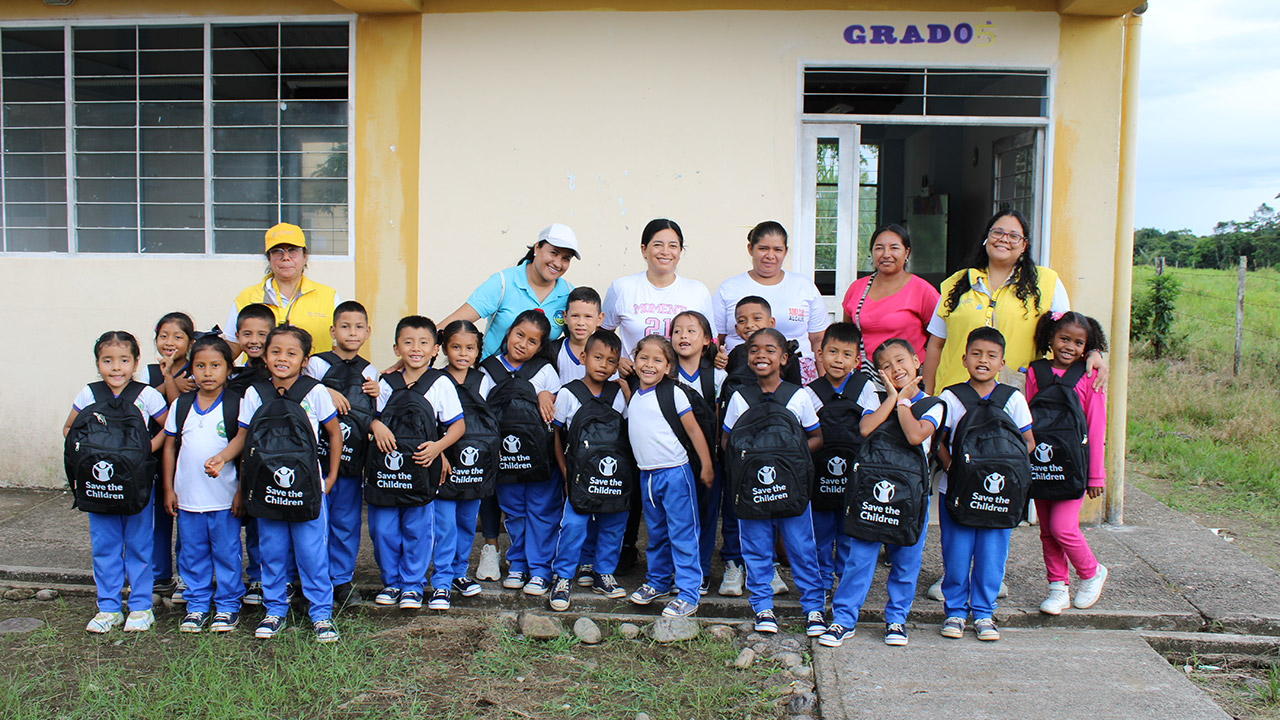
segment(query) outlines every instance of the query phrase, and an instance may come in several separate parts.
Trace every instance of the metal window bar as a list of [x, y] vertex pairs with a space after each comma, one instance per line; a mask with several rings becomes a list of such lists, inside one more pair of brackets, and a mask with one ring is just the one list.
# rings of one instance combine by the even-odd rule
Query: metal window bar
[[[1037, 101], [1040, 107], [1035, 114], [1017, 113], [1031, 117], [1045, 117], [1048, 96], [1048, 71], [969, 68], [891, 68], [869, 67], [832, 67], [814, 66], [804, 70], [804, 99], [819, 98], [839, 98], [878, 99], [886, 101], [919, 101], [920, 112], [903, 114], [920, 116], [951, 115], [957, 113], [930, 109], [930, 101], [950, 100], [965, 101]], [[1030, 87], [1000, 88], [1001, 83], [1017, 80], [1031, 81], [1036, 86], [1033, 93]], [[942, 83], [944, 79], [977, 84], [970, 92], [962, 92], [952, 83]], [[1009, 113], [995, 113], [979, 107], [964, 115], [989, 116], [1005, 115]], [[826, 110], [828, 114], [840, 114], [839, 110]], [[842, 87], [839, 79], [848, 79]]]

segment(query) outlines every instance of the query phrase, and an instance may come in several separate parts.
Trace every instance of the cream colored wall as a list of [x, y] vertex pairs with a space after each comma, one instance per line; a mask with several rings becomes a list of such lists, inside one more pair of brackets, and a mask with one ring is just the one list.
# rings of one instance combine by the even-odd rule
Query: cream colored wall
[[[98, 379], [91, 349], [99, 333], [120, 328], [136, 335], [142, 347], [142, 363], [154, 362], [154, 323], [163, 313], [179, 309], [191, 315], [199, 330], [223, 323], [236, 293], [262, 276], [266, 260], [255, 258], [222, 258], [176, 259], [121, 256], [0, 257], [4, 280], [0, 285], [0, 305], [8, 313], [8, 349], [0, 355], [0, 437], [5, 439], [6, 451], [0, 454], [0, 486], [60, 487], [66, 483], [62, 468], [62, 429], [74, 395], [84, 383]], [[343, 298], [351, 298], [354, 291], [354, 264], [351, 260], [311, 259], [307, 275], [318, 281], [335, 287]]]
[[[574, 283], [604, 289], [614, 277], [644, 269], [637, 247], [642, 226], [653, 217], [671, 217], [683, 226], [688, 246], [680, 271], [714, 288], [725, 278], [748, 268], [744, 232], [760, 220], [775, 219], [792, 228], [796, 182], [797, 80], [801, 62], [944, 64], [1049, 67], [1057, 60], [1058, 14], [973, 11], [941, 13], [803, 12], [500, 13], [424, 15], [419, 310], [436, 318], [449, 313], [489, 274], [514, 262], [543, 226], [557, 220], [572, 225], [583, 244], [583, 257], [566, 276]], [[987, 48], [955, 45], [853, 46], [843, 40], [843, 28], [852, 23], [982, 22], [993, 20], [998, 40]]]

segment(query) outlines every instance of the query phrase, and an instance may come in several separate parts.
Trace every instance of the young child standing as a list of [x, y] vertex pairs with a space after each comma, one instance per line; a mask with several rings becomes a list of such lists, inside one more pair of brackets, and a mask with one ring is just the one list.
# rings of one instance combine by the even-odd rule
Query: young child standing
[[[136, 337], [122, 330], [103, 333], [94, 344], [94, 354], [101, 381], [85, 385], [75, 397], [62, 433], [68, 440], [68, 478], [76, 492], [77, 505], [88, 512], [98, 612], [85, 628], [90, 633], [106, 633], [124, 620], [126, 632], [146, 631], [154, 622], [151, 592], [154, 521], [154, 470], [152, 456], [163, 444], [163, 432], [158, 428], [152, 433], [148, 423], [162, 424], [168, 409], [162, 395], [153, 388], [132, 380], [141, 354]], [[76, 441], [97, 431], [76, 422], [82, 411], [90, 410], [90, 417], [101, 408], [128, 413], [132, 405], [141, 415], [142, 427], [133, 426], [131, 417], [121, 417], [121, 425], [130, 431], [119, 436], [137, 447], [105, 448], [99, 461], [76, 450]], [[121, 595], [126, 582], [130, 587], [128, 619], [123, 618]], [[132, 454], [137, 460], [128, 476], [117, 456]], [[84, 495], [90, 484], [96, 486], [91, 495]], [[115, 496], [119, 492], [121, 497], [100, 498], [104, 494]], [[115, 488], [127, 485], [122, 493]]]
[[[1038, 322], [1034, 338], [1037, 354], [1049, 354], [1049, 359], [1032, 361], [1027, 376], [1026, 393], [1036, 430], [1038, 444], [1032, 453], [1033, 484], [1031, 492], [1039, 519], [1044, 558], [1049, 584], [1049, 595], [1040, 606], [1040, 612], [1055, 616], [1071, 605], [1068, 562], [1075, 567], [1081, 583], [1073, 602], [1076, 608], [1090, 608], [1098, 599], [1109, 570], [1097, 561], [1079, 528], [1079, 512], [1085, 493], [1090, 498], [1100, 497], [1105, 490], [1106, 397], [1093, 389], [1093, 380], [1084, 368], [1089, 353], [1108, 349], [1104, 332], [1096, 319], [1074, 312], [1044, 314]], [[1084, 445], [1088, 448], [1086, 457], [1073, 456]], [[1052, 481], [1039, 493], [1041, 479]]]
[[[693, 413], [710, 447], [714, 447], [719, 428], [717, 401], [728, 373], [713, 366], [716, 352], [709, 320], [698, 311], [684, 311], [674, 317], [671, 324], [671, 341], [678, 359], [676, 380], [684, 388], [693, 408]], [[744, 575], [737, 519], [725, 488], [723, 466], [713, 457], [715, 477], [711, 488], [697, 486], [699, 517], [699, 558], [703, 576], [700, 594], [709, 593], [711, 561], [717, 534], [717, 526], [723, 517], [721, 557], [726, 566], [718, 592], [723, 596], [740, 596], [743, 591]]]
[[[558, 467], [566, 482], [566, 493], [553, 567], [554, 578], [549, 607], [557, 611], [567, 610], [570, 603], [570, 585], [585, 549], [594, 561], [592, 572], [593, 591], [613, 600], [625, 597], [625, 591], [614, 578], [627, 518], [628, 507], [594, 512], [578, 508], [572, 483], [580, 482], [591, 487], [579, 487], [587, 492], [599, 486], [591, 481], [602, 477], [622, 484], [605, 488], [622, 493], [634, 493], [634, 466], [631, 461], [622, 416], [626, 408], [627, 394], [622, 384], [609, 381], [615, 375], [621, 354], [621, 342], [613, 331], [598, 330], [589, 337], [581, 357], [585, 375], [562, 387], [557, 394], [555, 412], [556, 437], [554, 447]], [[566, 458], [566, 445], [574, 441], [574, 420], [585, 416], [584, 423], [599, 422], [587, 430], [598, 447], [595, 451], [572, 444]], [[598, 530], [592, 548], [584, 545], [591, 539], [588, 524], [593, 523]], [[600, 495], [601, 504], [609, 505], [610, 496]], [[629, 505], [627, 497], [621, 505]]]
[[[944, 564], [942, 587], [946, 617], [941, 630], [942, 637], [963, 638], [966, 619], [972, 613], [976, 635], [980, 641], [997, 641], [1000, 635], [993, 617], [998, 591], [1003, 580], [1011, 530], [1021, 512], [1020, 503], [1010, 503], [1002, 509], [1008, 520], [1005, 527], [980, 527], [961, 524], [953, 516], [951, 495], [959, 493], [951, 478], [962, 461], [979, 465], [989, 458], [957, 456], [965, 415], [985, 401], [1000, 407], [990, 409], [992, 418], [998, 420], [1002, 412], [1025, 443], [1024, 451], [1029, 454], [1034, 445], [1031, 416], [1025, 397], [1015, 389], [996, 380], [1004, 364], [1005, 337], [995, 328], [979, 327], [968, 335], [962, 363], [970, 377], [969, 381], [945, 388], [938, 396], [946, 405], [945, 442], [939, 445], [938, 453], [944, 472], [940, 479], [939, 488], [946, 511], [939, 513], [941, 547]], [[1002, 475], [986, 488], [992, 497], [1014, 483], [1014, 478]], [[1005, 475], [1016, 469], [1006, 465]], [[980, 504], [998, 505], [987, 500]]]
[[[769, 581], [773, 564], [775, 530], [781, 535], [801, 597], [801, 604], [806, 616], [806, 632], [811, 638], [820, 635], [828, 628], [823, 614], [824, 596], [816, 555], [813, 520], [809, 504], [806, 500], [800, 513], [753, 518], [744, 517], [743, 505], [738, 506], [739, 527], [756, 632], [777, 633], [778, 625], [773, 609], [774, 592]], [[803, 447], [782, 449], [805, 456], [819, 450], [823, 442], [819, 421], [810, 398], [800, 387], [782, 380], [781, 373], [790, 358], [787, 340], [778, 331], [767, 327], [755, 332], [746, 343], [748, 364], [755, 374], [757, 383], [736, 390], [727, 404], [723, 421], [726, 450], [738, 444], [731, 434], [742, 417], [767, 403], [782, 405], [808, 439]], [[727, 456], [726, 463], [731, 473], [731, 488], [742, 504], [758, 500], [754, 492], [748, 496], [746, 488], [758, 478], [770, 492], [779, 487], [787, 488], [786, 495], [806, 498], [811, 477], [777, 477], [796, 468], [770, 459], [771, 464], [750, 471], [748, 463], [735, 472], [732, 456]], [[732, 475], [751, 472], [751, 478]]]
[[229, 632], [238, 625], [243, 589], [239, 516], [243, 509], [239, 497], [236, 458], [228, 453], [228, 438], [237, 435], [240, 397], [224, 389], [232, 362], [231, 348], [221, 337], [211, 334], [198, 339], [191, 348], [191, 370], [197, 389], [175, 399], [166, 420], [163, 471], [165, 511], [176, 520], [180, 535], [187, 540], [179, 549], [178, 566], [182, 577], [186, 579], [187, 614], [179, 626], [182, 632], [198, 633], [204, 628], [212, 600], [213, 617], [210, 629], [214, 633]]
[[[394, 352], [403, 363], [403, 370], [382, 376], [377, 406], [378, 418], [371, 423], [371, 431], [379, 451], [385, 454], [385, 466], [392, 470], [392, 457], [402, 464], [402, 455], [411, 455], [412, 462], [429, 469], [426, 481], [433, 487], [439, 485], [448, 463], [441, 456], [465, 431], [462, 408], [452, 381], [443, 373], [430, 367], [437, 351], [437, 333], [435, 324], [426, 317], [414, 315], [403, 318], [397, 323]], [[396, 504], [381, 504], [369, 495], [369, 528], [384, 587], [374, 599], [377, 605], [399, 604], [400, 609], [413, 610], [422, 608], [427, 571], [434, 549], [434, 511], [427, 499], [396, 500]], [[397, 411], [410, 412], [407, 405], [394, 406], [393, 397], [401, 393], [411, 393], [429, 402], [433, 417], [428, 419], [447, 429], [432, 440], [406, 446], [404, 437], [398, 439], [388, 425], [395, 425]], [[451, 577], [433, 589], [433, 599], [440, 594], [448, 600]], [[372, 461], [368, 483], [374, 483]], [[438, 459], [442, 461], [438, 471], [434, 467]], [[398, 493], [386, 492], [388, 500]]]
[[[155, 328], [155, 344], [158, 362], [147, 365], [147, 384], [161, 392], [169, 404], [175, 401], [179, 395], [196, 389], [188, 359], [190, 345], [195, 336], [194, 325], [190, 317], [183, 312], [170, 312], [161, 317]], [[171, 601], [178, 604], [185, 602], [184, 594], [185, 586], [180, 575], [175, 576], [173, 570], [174, 556], [181, 552], [181, 538], [174, 535], [174, 518], [167, 513], [162, 502], [157, 502], [153, 548], [153, 595], [170, 594]], [[163, 492], [163, 480], [157, 476], [157, 493]], [[160, 468], [162, 458], [157, 455], [157, 467]]]
[[521, 589], [527, 595], [542, 596], [550, 589], [553, 557], [562, 505], [562, 478], [551, 460], [552, 432], [549, 425], [554, 418], [555, 393], [560, 389], [559, 377], [548, 359], [550, 323], [540, 310], [526, 310], [518, 315], [508, 330], [498, 353], [485, 360], [480, 366], [494, 385], [487, 398], [499, 418], [503, 452], [501, 469], [496, 493], [511, 544], [506, 552], [510, 568], [502, 586], [508, 589]]
[[[298, 476], [310, 470], [282, 466], [271, 473], [267, 462], [250, 463], [249, 455], [261, 450], [253, 445], [260, 428], [254, 422], [260, 408], [295, 402], [305, 415], [311, 432], [310, 437], [287, 437], [287, 444], [316, 452], [321, 426], [328, 435], [331, 447], [340, 447], [343, 439], [330, 393], [313, 378], [304, 378], [301, 373], [311, 353], [311, 336], [297, 326], [283, 325], [272, 328], [265, 341], [265, 361], [271, 376], [270, 383], [256, 383], [247, 390], [240, 406], [239, 425], [249, 431], [238, 432], [225, 451], [227, 457], [236, 455], [247, 445], [241, 485], [250, 512], [255, 512], [252, 483], [272, 482], [256, 476], [256, 471], [270, 474], [276, 485], [294, 492], [328, 492], [335, 484], [341, 455], [331, 454], [328, 468], [320, 469], [317, 458], [314, 463], [316, 475], [309, 479]], [[288, 605], [286, 586], [292, 551], [304, 597], [309, 601], [309, 614], [317, 641], [324, 643], [336, 641], [339, 635], [331, 620], [333, 589], [328, 567], [328, 512], [323, 498], [303, 497], [305, 503], [315, 503], [316, 517], [308, 520], [277, 519], [259, 516], [256, 521], [261, 562], [263, 601], [267, 614], [255, 629], [255, 638], [274, 638], [285, 628]], [[264, 420], [271, 416], [262, 412]]]
[[[848, 549], [839, 584], [834, 593], [831, 625], [818, 639], [823, 646], [837, 647], [854, 634], [855, 624], [872, 583], [881, 547], [885, 547], [890, 568], [886, 586], [888, 597], [884, 611], [886, 624], [884, 643], [903, 647], [908, 641], [905, 625], [915, 594], [926, 534], [930, 485], [927, 455], [931, 438], [944, 419], [944, 403], [920, 390], [920, 361], [909, 341], [898, 337], [883, 342], [871, 358], [887, 391], [880, 394], [870, 382], [865, 383], [858, 404], [863, 408], [859, 431], [872, 444], [856, 457], [869, 469], [866, 481], [859, 474], [857, 491], [875, 481], [871, 498], [875, 509], [868, 514], [889, 516], [891, 510], [896, 512], [891, 526], [877, 528], [861, 537], [846, 536]], [[889, 541], [881, 531], [889, 530], [897, 537], [909, 527], [919, 533], [914, 543], [904, 538], [900, 544]], [[853, 344], [853, 361], [857, 362], [857, 344]], [[903, 509], [918, 508], [913, 517]], [[911, 473], [913, 477], [901, 478], [898, 472]], [[832, 365], [824, 364], [829, 375]]]
[[[369, 361], [358, 354], [370, 335], [367, 310], [357, 301], [344, 301], [335, 308], [330, 333], [333, 341], [332, 350], [311, 356], [304, 371], [305, 375], [321, 381], [329, 390], [338, 413], [343, 439], [338, 480], [326, 496], [329, 515], [329, 569], [334, 587], [334, 603], [339, 608], [359, 601], [360, 597], [352, 582], [361, 533], [362, 485], [367, 438], [379, 391], [378, 373]], [[331, 449], [321, 437], [321, 461], [323, 466]]]
[[[697, 553], [699, 535], [695, 483], [687, 442], [699, 460], [701, 469], [698, 480], [706, 488], [713, 486], [715, 473], [709, 447], [695, 418], [688, 397], [673, 386], [672, 377], [678, 365], [675, 352], [667, 338], [650, 334], [640, 340], [633, 352], [633, 369], [639, 383], [626, 408], [629, 438], [639, 471], [644, 518], [651, 548], [664, 548], [662, 552], [648, 551], [646, 581], [629, 598], [634, 604], [647, 605], [672, 593], [672, 577], [677, 595], [663, 610], [663, 616], [688, 616], [697, 611], [703, 575]], [[658, 392], [672, 393], [674, 418], [668, 417]]]

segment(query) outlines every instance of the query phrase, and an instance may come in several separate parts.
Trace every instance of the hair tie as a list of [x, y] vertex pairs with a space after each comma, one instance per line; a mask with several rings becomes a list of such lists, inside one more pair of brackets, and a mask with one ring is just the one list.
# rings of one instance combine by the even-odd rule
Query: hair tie
[[1051, 315], [1051, 319], [1056, 322], [1061, 320], [1065, 313], [1061, 312], [1052, 312]]

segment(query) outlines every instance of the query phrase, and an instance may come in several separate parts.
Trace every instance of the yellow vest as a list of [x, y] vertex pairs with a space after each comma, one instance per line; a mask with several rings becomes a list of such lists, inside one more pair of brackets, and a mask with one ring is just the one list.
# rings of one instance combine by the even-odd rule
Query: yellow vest
[[261, 303], [271, 308], [278, 324], [290, 323], [307, 331], [312, 337], [312, 354], [332, 350], [332, 339], [329, 332], [332, 323], [336, 294], [334, 288], [312, 281], [303, 276], [300, 281], [297, 295], [290, 302], [282, 304], [274, 277], [268, 274], [262, 281], [243, 290], [235, 297], [236, 310], [242, 310], [247, 304]]
[[[978, 279], [989, 289], [986, 270], [972, 268], [955, 273], [943, 282], [940, 289], [942, 302], [938, 311], [946, 322], [947, 338], [940, 356], [935, 385], [935, 393], [950, 385], [968, 380], [969, 375], [961, 363], [968, 334], [977, 327], [990, 326], [1000, 330], [1006, 341], [1005, 364], [1011, 371], [1027, 367], [1036, 357], [1034, 346], [1034, 329], [1040, 317], [1049, 309], [1058, 278], [1052, 269], [1036, 266], [1040, 298], [1039, 307], [1034, 307], [1035, 297], [1030, 295], [1024, 303], [1017, 298], [1014, 285], [1009, 282], [994, 291], [994, 296], [978, 290]], [[945, 303], [950, 293], [964, 273], [969, 273], [970, 289], [961, 296], [954, 311], [947, 313]]]

